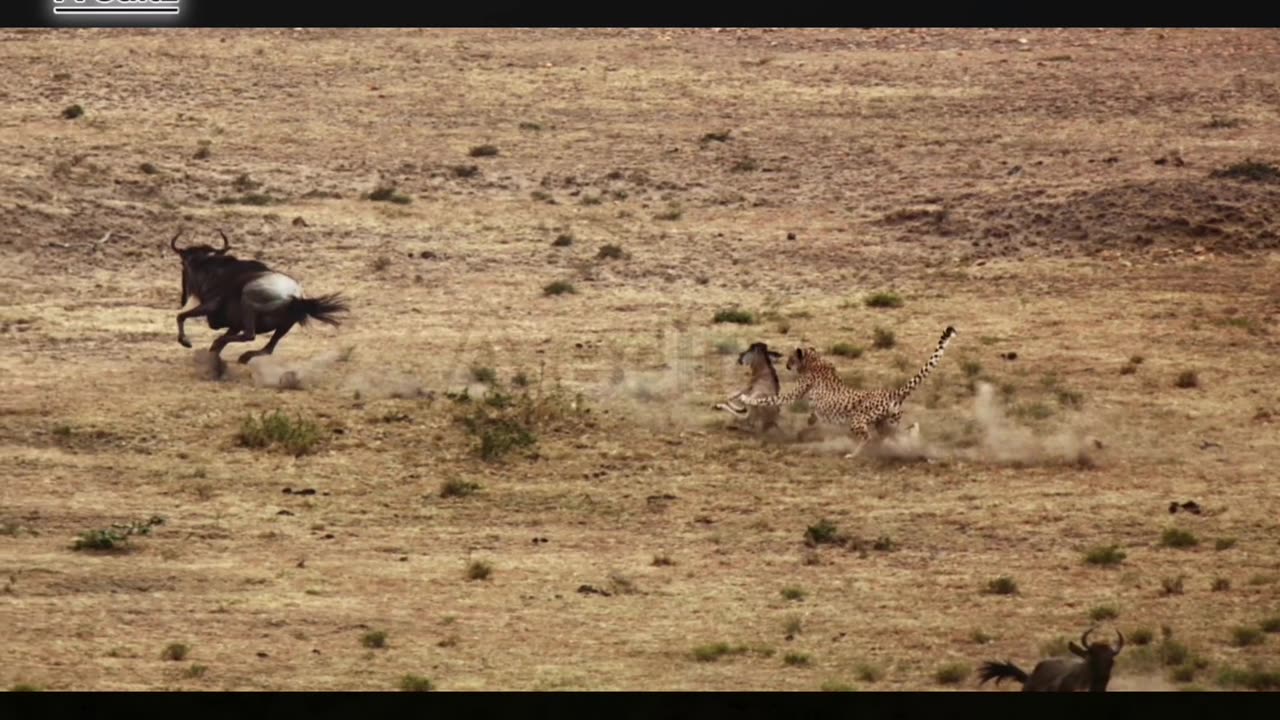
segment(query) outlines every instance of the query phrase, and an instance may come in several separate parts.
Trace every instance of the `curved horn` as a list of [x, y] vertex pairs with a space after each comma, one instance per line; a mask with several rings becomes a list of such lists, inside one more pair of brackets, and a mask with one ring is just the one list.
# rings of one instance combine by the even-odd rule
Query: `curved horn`
[[230, 248], [230, 244], [228, 239], [224, 232], [220, 228], [218, 231], [223, 241], [223, 246], [220, 251], [224, 252]]
[[1125, 639], [1121, 631], [1117, 627], [1116, 631], [1118, 638], [1118, 643], [1112, 653], [1114, 656], [1119, 654], [1123, 648], [1125, 643]]
[[175, 252], [179, 252], [176, 243], [183, 231], [181, 228], [180, 228], [177, 234], [171, 239], [170, 245], [171, 249]]
[[1081, 637], [1081, 644], [1084, 648], [1088, 649], [1088, 642], [1087, 638], [1096, 628], [1096, 626], [1090, 628], [1083, 633]]

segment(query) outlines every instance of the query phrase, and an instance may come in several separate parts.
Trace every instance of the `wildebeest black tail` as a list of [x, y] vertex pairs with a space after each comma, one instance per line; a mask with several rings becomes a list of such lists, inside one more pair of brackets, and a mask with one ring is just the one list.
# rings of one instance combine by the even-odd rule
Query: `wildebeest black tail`
[[1012, 679], [1022, 684], [1026, 683], [1028, 676], [1025, 672], [1009, 661], [1002, 662], [988, 661], [979, 668], [980, 685], [991, 679], [995, 679], [997, 685], [1004, 679]]
[[299, 324], [306, 325], [310, 318], [334, 326], [340, 325], [340, 321], [337, 316], [347, 313], [349, 309], [346, 300], [338, 293], [309, 298], [294, 298], [291, 307]]

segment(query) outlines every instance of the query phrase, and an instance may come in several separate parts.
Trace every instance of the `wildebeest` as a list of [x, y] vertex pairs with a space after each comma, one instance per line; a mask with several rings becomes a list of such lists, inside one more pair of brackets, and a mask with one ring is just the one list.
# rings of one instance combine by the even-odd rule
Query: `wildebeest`
[[997, 686], [1002, 679], [1010, 678], [1022, 683], [1024, 691], [1061, 692], [1104, 692], [1109, 682], [1114, 660], [1124, 646], [1124, 635], [1117, 629], [1118, 643], [1114, 650], [1104, 641], [1090, 644], [1087, 638], [1095, 628], [1090, 628], [1081, 636], [1081, 644], [1069, 643], [1069, 650], [1079, 658], [1061, 657], [1049, 658], [1038, 663], [1029, 675], [1008, 660], [1002, 663], [991, 661], [984, 663], [979, 672], [980, 685], [995, 677]]
[[[750, 367], [751, 374], [747, 387], [741, 392], [758, 395], [777, 395], [781, 389], [773, 361], [781, 359], [781, 354], [768, 348], [766, 343], [756, 342], [738, 356], [737, 364]], [[725, 410], [746, 421], [750, 425], [758, 425], [760, 432], [766, 432], [778, 426], [780, 407], [757, 407], [747, 408], [731, 401], [717, 404], [714, 409]]]
[[251, 342], [259, 332], [275, 331], [264, 348], [243, 353], [238, 360], [243, 364], [260, 355], [271, 354], [279, 341], [296, 324], [306, 324], [310, 318], [335, 326], [340, 324], [337, 316], [348, 311], [346, 302], [339, 293], [305, 299], [300, 285], [296, 280], [255, 260], [241, 260], [229, 254], [230, 242], [221, 230], [222, 248], [202, 244], [179, 248], [176, 243], [182, 233], [180, 229], [169, 244], [182, 260], [182, 304], [184, 308], [191, 296], [197, 299], [197, 306], [177, 314], [178, 340], [184, 347], [192, 347], [184, 332], [184, 322], [191, 317], [207, 316], [209, 327], [216, 330], [226, 328], [226, 332], [214, 340], [209, 349], [222, 368], [220, 354], [225, 345], [232, 342]]

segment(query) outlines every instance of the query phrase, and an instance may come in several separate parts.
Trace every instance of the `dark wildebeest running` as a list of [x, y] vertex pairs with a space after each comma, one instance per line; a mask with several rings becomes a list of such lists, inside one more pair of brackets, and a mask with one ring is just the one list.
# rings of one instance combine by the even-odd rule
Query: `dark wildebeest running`
[[1069, 650], [1079, 658], [1061, 657], [1049, 658], [1038, 663], [1030, 675], [1007, 660], [1002, 663], [991, 661], [984, 663], [980, 670], [981, 685], [994, 677], [997, 684], [1006, 677], [1022, 683], [1024, 691], [1058, 692], [1105, 691], [1109, 682], [1114, 660], [1124, 646], [1124, 636], [1117, 629], [1118, 643], [1114, 650], [1104, 641], [1090, 644], [1087, 639], [1093, 628], [1082, 634], [1080, 645], [1069, 643]]
[[243, 353], [238, 360], [246, 364], [254, 357], [271, 354], [279, 341], [296, 324], [306, 324], [309, 317], [334, 326], [340, 324], [336, 316], [349, 310], [345, 301], [338, 293], [308, 299], [303, 296], [301, 286], [296, 280], [255, 260], [240, 260], [229, 254], [230, 245], [226, 235], [219, 230], [223, 243], [221, 249], [203, 244], [180, 248], [176, 244], [183, 231], [179, 230], [169, 245], [182, 260], [182, 304], [184, 308], [191, 296], [197, 299], [196, 307], [177, 314], [178, 340], [184, 347], [192, 347], [184, 332], [184, 322], [191, 317], [207, 316], [209, 327], [216, 330], [226, 328], [226, 332], [214, 340], [208, 351], [214, 356], [219, 374], [224, 368], [220, 354], [225, 345], [232, 342], [252, 342], [259, 332], [275, 331], [263, 349]]

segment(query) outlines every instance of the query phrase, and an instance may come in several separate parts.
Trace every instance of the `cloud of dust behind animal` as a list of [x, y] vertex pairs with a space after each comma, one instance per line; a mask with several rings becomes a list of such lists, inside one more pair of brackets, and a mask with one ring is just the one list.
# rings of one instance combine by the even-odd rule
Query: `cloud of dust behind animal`
[[411, 375], [384, 367], [379, 357], [368, 358], [358, 366], [350, 365], [354, 348], [327, 350], [309, 358], [261, 356], [250, 361], [248, 366], [256, 386], [297, 390], [332, 389], [344, 396], [363, 399], [375, 399], [393, 397], [416, 397], [429, 394], [421, 382]]

